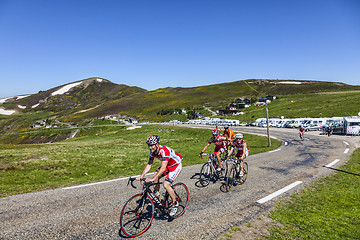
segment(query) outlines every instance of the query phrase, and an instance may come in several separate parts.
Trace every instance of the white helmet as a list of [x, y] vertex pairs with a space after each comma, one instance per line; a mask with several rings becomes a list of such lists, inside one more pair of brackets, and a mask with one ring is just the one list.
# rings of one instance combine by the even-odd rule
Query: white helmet
[[243, 134], [239, 133], [238, 133], [236, 134], [235, 135], [235, 139], [242, 139], [243, 138]]

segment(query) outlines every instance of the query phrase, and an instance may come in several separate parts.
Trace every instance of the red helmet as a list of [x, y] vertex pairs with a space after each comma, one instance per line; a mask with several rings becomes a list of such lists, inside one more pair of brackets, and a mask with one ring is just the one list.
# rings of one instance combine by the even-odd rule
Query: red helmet
[[213, 131], [212, 129], [212, 135], [214, 136], [218, 136], [219, 134], [219, 130], [218, 129], [214, 129]]
[[155, 135], [151, 135], [153, 136], [148, 137], [146, 141], [146, 144], [150, 145], [154, 145], [159, 143], [160, 139], [159, 136]]

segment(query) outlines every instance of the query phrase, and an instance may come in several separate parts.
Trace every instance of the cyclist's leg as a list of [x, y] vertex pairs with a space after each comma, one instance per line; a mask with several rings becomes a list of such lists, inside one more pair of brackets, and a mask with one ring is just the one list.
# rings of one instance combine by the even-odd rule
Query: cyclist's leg
[[180, 173], [182, 169], [182, 165], [181, 163], [177, 165], [175, 169], [170, 169], [163, 184], [164, 187], [169, 194], [171, 198], [173, 204], [174, 203], [176, 202], [176, 198], [175, 193], [171, 185], [175, 180], [176, 178]]
[[244, 162], [243, 164], [244, 159], [248, 156], [248, 150], [245, 150], [245, 155], [243, 159], [241, 157], [240, 161], [241, 159], [241, 170], [239, 171], [243, 172], [244, 166]]
[[217, 151], [219, 152], [216, 152], [216, 157], [218, 161], [218, 167], [221, 168], [222, 167], [221, 163], [221, 159], [220, 154], [221, 156], [221, 151]]
[[225, 152], [225, 148], [221, 148], [217, 153], [216, 151], [216, 156], [219, 163], [219, 168], [221, 168], [225, 169], [225, 167], [222, 167], [221, 154]]
[[[159, 192], [160, 186], [160, 184], [155, 184], [154, 186], [154, 190], [158, 192]], [[154, 183], [158, 183], [160, 178], [161, 178], [165, 175], [166, 171], [165, 172], [159, 179], [158, 179], [154, 181]], [[160, 170], [160, 166], [155, 172], [155, 174]]]

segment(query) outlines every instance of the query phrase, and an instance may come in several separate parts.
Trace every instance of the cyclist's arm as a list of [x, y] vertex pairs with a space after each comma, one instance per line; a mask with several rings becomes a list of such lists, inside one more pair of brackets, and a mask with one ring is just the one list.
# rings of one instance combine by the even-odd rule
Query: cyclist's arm
[[162, 161], [161, 167], [160, 167], [159, 171], [157, 171], [151, 179], [149, 179], [150, 182], [154, 182], [155, 181], [161, 177], [165, 171], [168, 164], [168, 161]]
[[145, 174], [147, 174], [150, 170], [151, 168], [153, 163], [153, 159], [150, 158], [148, 163], [144, 169], [141, 175], [137, 177], [136, 176], [136, 180], [138, 180], [138, 181], [143, 178], [144, 178]]
[[243, 160], [244, 160], [246, 156], [247, 146], [247, 145], [244, 141], [243, 146], [243, 152], [241, 158]]
[[234, 149], [234, 148], [231, 144], [231, 148], [229, 152], [228, 153], [227, 157], [231, 156], [232, 153]]
[[201, 152], [200, 154], [204, 153], [204, 152], [208, 147], [210, 144], [211, 143], [207, 143], [207, 145], [205, 145], [205, 146]]

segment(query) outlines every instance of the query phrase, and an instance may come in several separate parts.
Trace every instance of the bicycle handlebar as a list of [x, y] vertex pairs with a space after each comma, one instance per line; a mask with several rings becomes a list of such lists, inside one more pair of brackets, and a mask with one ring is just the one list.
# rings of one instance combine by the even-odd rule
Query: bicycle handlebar
[[202, 158], [203, 155], [209, 156], [212, 156], [214, 154], [205, 153], [203, 153], [199, 155], [203, 160], [203, 156]]
[[[155, 183], [151, 182], [146, 182], [146, 178], [144, 177], [140, 179], [140, 181], [145, 183], [145, 185], [153, 185], [162, 184], [162, 182]], [[135, 180], [136, 182], [136, 177], [129, 177], [129, 179], [127, 185], [128, 187], [129, 183], [130, 183], [130, 184], [133, 188], [137, 188], [133, 183]]]
[[133, 188], [136, 188], [136, 186], [134, 186], [133, 182], [137, 179], [133, 177], [129, 177], [129, 179], [127, 185], [128, 187], [129, 183], [130, 183]]

